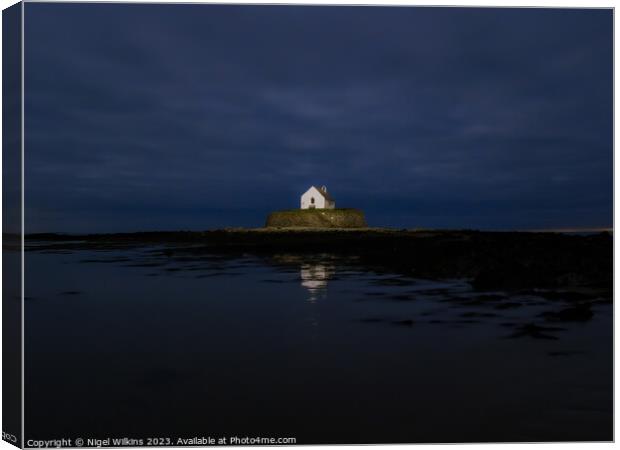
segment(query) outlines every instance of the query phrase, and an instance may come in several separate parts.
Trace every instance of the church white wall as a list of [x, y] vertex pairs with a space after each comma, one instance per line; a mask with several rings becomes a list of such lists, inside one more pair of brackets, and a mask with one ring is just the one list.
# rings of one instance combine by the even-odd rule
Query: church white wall
[[311, 199], [314, 198], [315, 202], [314, 204], [316, 209], [323, 209], [326, 207], [325, 203], [325, 199], [323, 196], [316, 188], [312, 187], [301, 196], [301, 209], [309, 209], [311, 204]]

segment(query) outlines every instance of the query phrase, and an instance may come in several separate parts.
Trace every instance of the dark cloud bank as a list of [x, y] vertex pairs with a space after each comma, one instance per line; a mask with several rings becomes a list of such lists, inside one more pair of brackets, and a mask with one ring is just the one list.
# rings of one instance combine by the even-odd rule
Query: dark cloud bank
[[124, 231], [162, 229], [201, 229], [225, 226], [261, 226], [268, 211], [297, 206], [299, 194], [313, 183], [329, 185], [339, 206], [364, 208], [371, 225], [403, 227], [449, 227], [495, 229], [608, 226], [612, 224], [612, 10], [481, 9], [441, 8], [74, 4], [31, 4], [26, 4], [26, 171], [27, 231]]

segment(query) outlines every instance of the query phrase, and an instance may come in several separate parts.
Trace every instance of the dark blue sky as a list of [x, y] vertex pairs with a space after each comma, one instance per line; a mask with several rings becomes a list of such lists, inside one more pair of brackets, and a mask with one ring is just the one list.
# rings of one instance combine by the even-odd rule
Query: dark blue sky
[[299, 195], [312, 184], [327, 184], [340, 207], [364, 208], [371, 226], [505, 229], [610, 226], [612, 222], [612, 10], [171, 5], [65, 4], [26, 4], [25, 9], [26, 129], [26, 231], [123, 231], [165, 229], [202, 229], [226, 226], [261, 226], [269, 210], [298, 207]]

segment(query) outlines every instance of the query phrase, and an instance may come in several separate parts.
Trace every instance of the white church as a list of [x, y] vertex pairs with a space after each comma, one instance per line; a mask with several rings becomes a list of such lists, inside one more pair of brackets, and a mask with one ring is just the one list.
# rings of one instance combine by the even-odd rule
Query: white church
[[321, 188], [316, 188], [315, 186], [311, 186], [301, 197], [301, 209], [335, 209], [335, 202], [328, 192], [326, 186], [322, 186]]

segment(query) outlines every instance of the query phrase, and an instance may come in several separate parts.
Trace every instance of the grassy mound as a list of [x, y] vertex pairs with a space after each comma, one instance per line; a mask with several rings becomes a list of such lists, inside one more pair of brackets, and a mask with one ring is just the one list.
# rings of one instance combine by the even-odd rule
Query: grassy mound
[[301, 209], [277, 211], [270, 213], [266, 222], [266, 227], [305, 228], [364, 228], [368, 226], [362, 211], [357, 209], [342, 209]]

